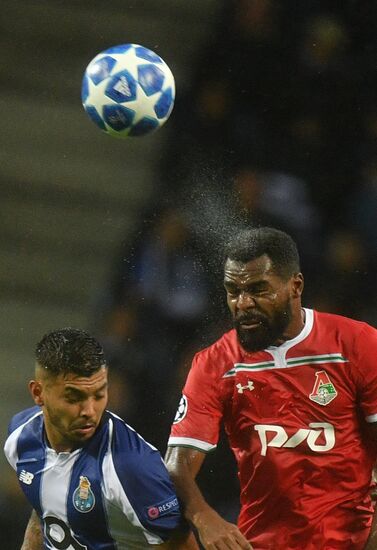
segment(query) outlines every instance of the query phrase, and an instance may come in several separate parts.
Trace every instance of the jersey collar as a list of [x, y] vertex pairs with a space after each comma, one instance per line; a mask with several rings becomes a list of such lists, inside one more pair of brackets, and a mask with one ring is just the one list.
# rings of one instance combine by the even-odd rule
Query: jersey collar
[[305, 321], [304, 325], [302, 329], [298, 335], [291, 339], [286, 341], [278, 346], [269, 346], [265, 351], [272, 351], [279, 350], [282, 352], [286, 353], [289, 349], [303, 341], [310, 333], [313, 327], [314, 321], [314, 313], [312, 309], [304, 308], [305, 314]]

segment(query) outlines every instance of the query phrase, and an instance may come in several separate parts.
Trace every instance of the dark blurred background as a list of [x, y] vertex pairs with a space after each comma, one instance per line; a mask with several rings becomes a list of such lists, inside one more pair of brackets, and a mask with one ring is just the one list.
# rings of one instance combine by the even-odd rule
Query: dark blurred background
[[[306, 283], [304, 304], [377, 324], [375, 279], [377, 268], [377, 58], [377, 4], [372, 1], [322, 2], [283, 0], [192, 0], [188, 3], [148, 0], [97, 2], [15, 0], [1, 9], [1, 106], [0, 191], [2, 214], [0, 221], [1, 268], [0, 322], [2, 374], [0, 413], [3, 441], [10, 415], [31, 403], [25, 386], [33, 370], [33, 346], [46, 331], [63, 326], [81, 326], [93, 332], [103, 342], [111, 367], [111, 406], [164, 454], [170, 426], [193, 353], [209, 344], [229, 326], [221, 282], [221, 246], [231, 232], [248, 224], [274, 225], [289, 232], [299, 244]], [[161, 54], [176, 76], [177, 99], [170, 121], [153, 136], [122, 141], [105, 136], [89, 121], [80, 104], [81, 77], [86, 66], [95, 54], [113, 45], [130, 42], [141, 44]], [[209, 501], [231, 520], [237, 515], [237, 488], [233, 460], [223, 441], [217, 452], [209, 457], [201, 474], [201, 484]], [[7, 550], [18, 549], [30, 509], [25, 504], [9, 467], [1, 460], [0, 524], [7, 536]]]

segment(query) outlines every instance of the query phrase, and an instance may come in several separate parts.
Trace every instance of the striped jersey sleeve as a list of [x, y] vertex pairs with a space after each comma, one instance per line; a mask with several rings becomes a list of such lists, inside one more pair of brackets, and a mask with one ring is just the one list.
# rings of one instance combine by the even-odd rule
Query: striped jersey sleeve
[[37, 417], [42, 415], [41, 407], [35, 406], [22, 411], [14, 416], [11, 420], [8, 426], [8, 437], [4, 446], [4, 453], [12, 468], [16, 470], [17, 466], [19, 451], [20, 453], [19, 444], [19, 438], [25, 426], [29, 424]]
[[215, 449], [218, 443], [226, 393], [224, 389], [223, 369], [219, 368], [219, 363], [213, 355], [214, 348], [210, 347], [196, 354], [184, 387], [183, 392], [172, 427], [168, 443], [169, 446], [183, 446], [195, 448], [203, 452], [209, 452]]
[[149, 444], [138, 434], [115, 415], [112, 415], [112, 432], [110, 440], [110, 451], [106, 456], [103, 463], [103, 474], [104, 492], [107, 500], [118, 507], [131, 523], [142, 530], [149, 544], [158, 544], [170, 538], [173, 531], [182, 526], [182, 519], [178, 499], [166, 468], [159, 451]]
[[353, 363], [356, 368], [356, 378], [357, 382], [360, 406], [368, 423], [372, 423], [377, 422], [377, 334], [377, 330], [367, 324], [363, 324], [363, 328], [357, 337], [354, 346], [355, 350]]

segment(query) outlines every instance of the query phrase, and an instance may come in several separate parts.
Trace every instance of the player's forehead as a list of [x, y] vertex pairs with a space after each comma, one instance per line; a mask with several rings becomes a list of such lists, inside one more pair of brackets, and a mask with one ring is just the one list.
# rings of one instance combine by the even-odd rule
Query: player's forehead
[[224, 283], [230, 283], [243, 284], [266, 280], [270, 280], [276, 276], [271, 259], [267, 255], [263, 255], [247, 262], [244, 262], [233, 260], [228, 258], [225, 263], [224, 270]]
[[98, 390], [98, 389], [106, 387], [108, 382], [108, 369], [104, 366], [90, 376], [84, 376], [69, 372], [63, 375], [59, 375], [56, 381], [62, 390], [76, 389], [76, 390], [84, 392], [93, 392]]

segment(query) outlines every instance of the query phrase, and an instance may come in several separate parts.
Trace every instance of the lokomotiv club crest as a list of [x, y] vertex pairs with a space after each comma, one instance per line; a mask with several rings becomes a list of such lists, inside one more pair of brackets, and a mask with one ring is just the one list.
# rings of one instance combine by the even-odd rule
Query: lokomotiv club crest
[[324, 406], [330, 403], [338, 394], [334, 385], [331, 381], [326, 371], [322, 370], [315, 373], [316, 378], [312, 392], [309, 396], [311, 400], [319, 404]]

